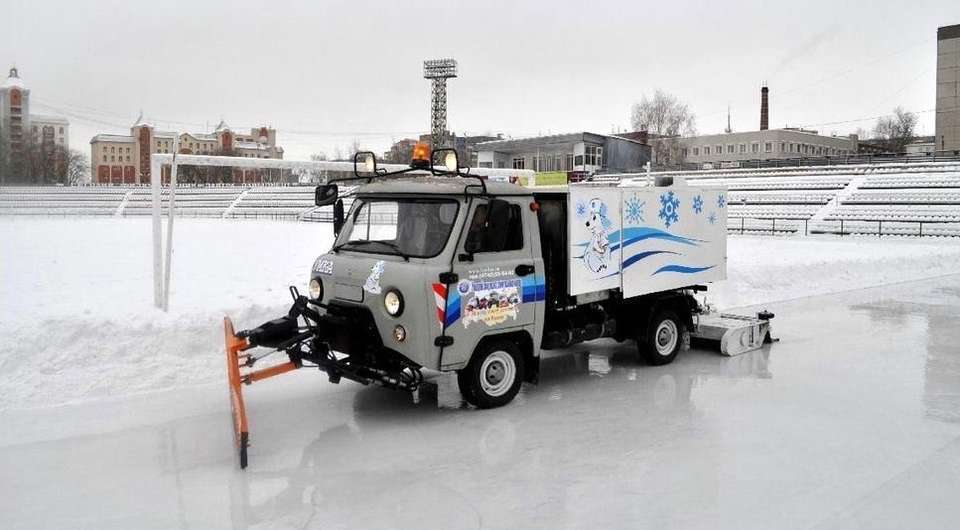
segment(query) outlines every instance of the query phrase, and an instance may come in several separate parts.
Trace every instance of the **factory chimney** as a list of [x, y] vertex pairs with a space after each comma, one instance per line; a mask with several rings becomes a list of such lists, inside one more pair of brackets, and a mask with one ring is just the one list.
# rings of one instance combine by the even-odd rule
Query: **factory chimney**
[[769, 95], [768, 97], [769, 90], [765, 83], [761, 89], [761, 100], [760, 123], [760, 130], [768, 130], [769, 126]]

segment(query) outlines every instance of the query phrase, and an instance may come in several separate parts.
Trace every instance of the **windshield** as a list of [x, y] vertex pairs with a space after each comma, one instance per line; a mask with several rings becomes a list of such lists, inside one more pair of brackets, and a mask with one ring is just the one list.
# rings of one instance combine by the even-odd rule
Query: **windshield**
[[447, 199], [395, 199], [365, 198], [358, 199], [352, 210], [351, 221], [344, 227], [334, 246], [335, 250], [342, 249], [360, 252], [427, 258], [436, 256], [443, 250], [459, 211], [459, 201]]

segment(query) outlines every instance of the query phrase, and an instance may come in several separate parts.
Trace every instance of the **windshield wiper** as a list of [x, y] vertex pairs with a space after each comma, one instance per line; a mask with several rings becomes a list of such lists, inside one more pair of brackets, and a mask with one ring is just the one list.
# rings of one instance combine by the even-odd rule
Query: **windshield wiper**
[[402, 257], [405, 261], [409, 261], [409, 256], [395, 243], [390, 241], [372, 240], [353, 240], [334, 247], [331, 250], [335, 252], [349, 245], [355, 245], [359, 246], [373, 244], [375, 243], [384, 245], [395, 251], [398, 256]]

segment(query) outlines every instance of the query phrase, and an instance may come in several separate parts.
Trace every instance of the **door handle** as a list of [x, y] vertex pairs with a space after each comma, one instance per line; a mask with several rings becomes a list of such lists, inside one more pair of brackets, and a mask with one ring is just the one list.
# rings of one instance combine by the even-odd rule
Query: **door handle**
[[518, 276], [525, 276], [534, 272], [535, 270], [534, 265], [524, 264], [520, 264], [515, 269], [515, 274]]

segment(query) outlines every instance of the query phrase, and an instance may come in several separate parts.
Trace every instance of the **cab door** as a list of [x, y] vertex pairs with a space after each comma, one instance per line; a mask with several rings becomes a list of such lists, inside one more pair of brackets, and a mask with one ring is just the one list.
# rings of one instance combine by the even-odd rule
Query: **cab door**
[[454, 257], [454, 271], [458, 280], [448, 288], [444, 334], [454, 341], [444, 349], [441, 365], [442, 370], [459, 369], [466, 365], [477, 344], [484, 336], [525, 329], [534, 338], [537, 318], [538, 301], [543, 301], [543, 285], [542, 266], [536, 266], [529, 211], [530, 197], [474, 198], [467, 214], [464, 231]]

